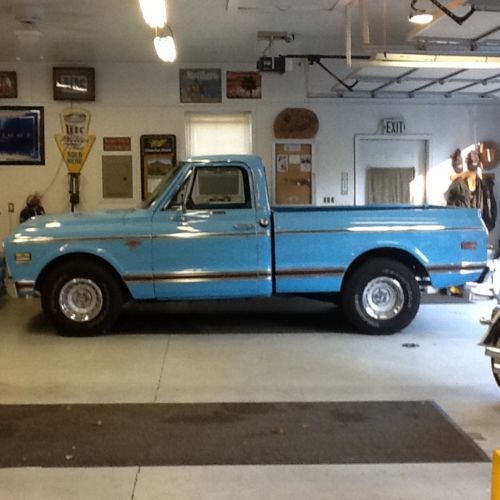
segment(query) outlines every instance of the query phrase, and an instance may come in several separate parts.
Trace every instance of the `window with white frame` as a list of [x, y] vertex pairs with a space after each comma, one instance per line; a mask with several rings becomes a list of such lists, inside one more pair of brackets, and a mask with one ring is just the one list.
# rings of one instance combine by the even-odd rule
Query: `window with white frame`
[[186, 121], [187, 157], [219, 154], [252, 154], [252, 139], [251, 116], [250, 112], [241, 112], [239, 113], [218, 114], [200, 113], [186, 113]]

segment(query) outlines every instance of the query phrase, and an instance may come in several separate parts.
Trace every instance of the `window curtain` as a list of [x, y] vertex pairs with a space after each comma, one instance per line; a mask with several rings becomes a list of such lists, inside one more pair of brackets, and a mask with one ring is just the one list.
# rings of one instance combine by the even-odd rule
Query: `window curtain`
[[248, 111], [243, 113], [221, 114], [195, 113], [186, 113], [186, 121], [187, 153], [188, 157], [194, 156], [218, 154], [252, 154], [252, 140], [251, 115]]
[[410, 203], [410, 185], [415, 176], [415, 168], [377, 168], [373, 167], [368, 169], [367, 174], [367, 204], [371, 205], [376, 204], [387, 204]]

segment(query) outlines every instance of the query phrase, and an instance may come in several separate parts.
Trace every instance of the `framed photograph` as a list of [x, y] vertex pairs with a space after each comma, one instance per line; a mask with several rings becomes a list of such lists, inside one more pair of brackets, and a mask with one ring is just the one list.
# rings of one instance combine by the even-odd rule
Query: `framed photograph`
[[158, 134], [156, 135], [142, 135], [140, 140], [141, 144], [141, 170], [142, 192], [142, 199], [146, 199], [154, 190], [166, 174], [176, 166], [176, 136], [171, 134]]
[[8, 106], [0, 108], [0, 165], [42, 165], [45, 163], [44, 120], [44, 107], [34, 107]]
[[0, 98], [17, 98], [18, 94], [17, 87], [17, 73], [14, 71], [0, 71]]
[[53, 67], [53, 92], [54, 100], [85, 101], [95, 101], [95, 73], [94, 68], [77, 67], [73, 68], [67, 67]]
[[180, 83], [180, 99], [181, 103], [217, 103], [222, 102], [221, 77], [221, 69], [180, 69], [179, 77]]
[[238, 72], [228, 71], [226, 75], [227, 82], [226, 89], [227, 98], [232, 99], [259, 99], [262, 97], [261, 76], [260, 72]]

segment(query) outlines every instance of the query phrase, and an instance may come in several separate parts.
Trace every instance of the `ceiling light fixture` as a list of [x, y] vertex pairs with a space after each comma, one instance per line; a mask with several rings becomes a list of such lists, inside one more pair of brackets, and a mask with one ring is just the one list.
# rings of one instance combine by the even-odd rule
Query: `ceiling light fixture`
[[151, 27], [161, 29], [165, 27], [167, 23], [167, 9], [166, 5], [165, 0], [139, 0], [140, 5], [145, 22]]
[[154, 43], [155, 49], [159, 58], [165, 62], [175, 62], [177, 55], [176, 48], [172, 32], [169, 27], [170, 34], [165, 36], [155, 36]]
[[433, 15], [428, 13], [423, 9], [418, 9], [415, 5], [418, 0], [411, 0], [410, 10], [409, 17], [408, 16], [409, 21], [415, 24], [422, 24], [420, 25], [428, 24], [433, 21]]
[[482, 56], [465, 56], [434, 54], [388, 53], [378, 53], [370, 60], [369, 64], [375, 66], [384, 66], [422, 68], [479, 69], [496, 69], [500, 68], [500, 57]]

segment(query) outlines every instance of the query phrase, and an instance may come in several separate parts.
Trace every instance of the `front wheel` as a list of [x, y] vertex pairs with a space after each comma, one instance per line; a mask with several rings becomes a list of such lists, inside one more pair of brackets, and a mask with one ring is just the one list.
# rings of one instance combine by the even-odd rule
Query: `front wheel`
[[76, 263], [66, 262], [51, 270], [44, 280], [41, 289], [41, 301], [43, 311], [52, 321], [60, 333], [67, 336], [83, 336], [103, 333], [111, 327], [119, 315], [123, 301], [123, 296], [121, 288], [114, 275], [103, 266], [97, 263], [91, 262]]
[[342, 291], [342, 305], [345, 313], [352, 324], [365, 333], [382, 334], [396, 333], [405, 327], [414, 319], [420, 304], [420, 290], [413, 274], [406, 266], [396, 261], [382, 258], [374, 258], [357, 268], [348, 279]]

